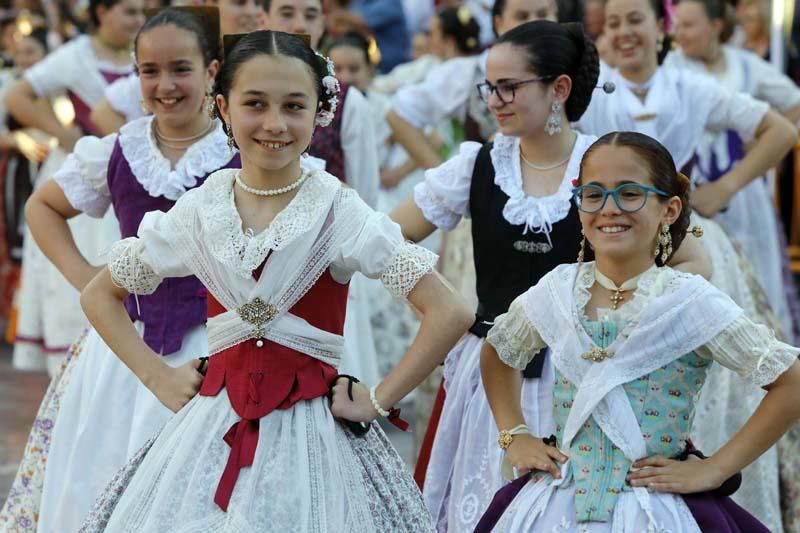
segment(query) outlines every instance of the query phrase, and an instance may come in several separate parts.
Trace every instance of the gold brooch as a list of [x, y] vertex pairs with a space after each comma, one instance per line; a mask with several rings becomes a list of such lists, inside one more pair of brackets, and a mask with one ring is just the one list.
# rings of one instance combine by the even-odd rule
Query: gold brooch
[[590, 351], [583, 354], [582, 357], [583, 359], [588, 360], [595, 363], [604, 361], [606, 359], [614, 357], [614, 352], [601, 348], [597, 347], [593, 347]]
[[272, 320], [278, 315], [278, 308], [271, 304], [267, 304], [257, 296], [255, 299], [237, 308], [237, 312], [243, 321], [253, 325], [254, 329], [252, 335], [253, 338], [260, 338], [264, 336], [264, 326]]

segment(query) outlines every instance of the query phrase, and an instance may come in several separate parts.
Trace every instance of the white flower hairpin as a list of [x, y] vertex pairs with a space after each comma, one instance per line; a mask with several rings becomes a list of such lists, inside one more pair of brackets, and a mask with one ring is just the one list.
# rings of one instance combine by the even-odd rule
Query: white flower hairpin
[[[338, 96], [341, 89], [339, 82], [335, 76], [335, 72], [334, 65], [330, 58], [316, 52], [319, 57], [325, 62], [327, 73], [322, 80], [322, 84], [325, 94], [320, 100], [320, 105], [315, 120], [315, 126], [325, 127], [331, 124], [334, 118], [339, 101]], [[323, 104], [327, 103], [327, 109]]]

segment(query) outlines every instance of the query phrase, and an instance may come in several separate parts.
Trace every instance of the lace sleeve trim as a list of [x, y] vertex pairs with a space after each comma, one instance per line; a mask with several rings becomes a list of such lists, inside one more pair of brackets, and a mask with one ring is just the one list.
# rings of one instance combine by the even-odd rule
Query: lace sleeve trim
[[112, 245], [108, 255], [108, 268], [113, 282], [117, 287], [122, 288], [135, 295], [151, 295], [161, 283], [161, 279], [149, 265], [142, 260], [143, 243], [138, 238], [130, 237], [117, 242]]
[[745, 378], [758, 387], [763, 387], [776, 381], [798, 358], [800, 351], [796, 348], [776, 341], [775, 345], [763, 350], [759, 357], [754, 369]]
[[524, 369], [538, 351], [544, 347], [544, 343], [526, 316], [523, 305], [520, 301], [516, 300], [511, 305], [508, 312], [497, 317], [494, 325], [488, 332], [486, 341], [494, 347], [499, 357], [506, 365], [520, 370]]
[[455, 228], [461, 219], [460, 215], [447, 208], [442, 201], [434, 192], [427, 183], [423, 182], [415, 186], [413, 194], [415, 203], [420, 209], [427, 220], [438, 228], [445, 231], [449, 231]]
[[392, 258], [381, 274], [380, 278], [383, 284], [395, 298], [405, 299], [423, 276], [433, 271], [439, 256], [424, 248], [407, 242], [402, 242], [393, 251]]

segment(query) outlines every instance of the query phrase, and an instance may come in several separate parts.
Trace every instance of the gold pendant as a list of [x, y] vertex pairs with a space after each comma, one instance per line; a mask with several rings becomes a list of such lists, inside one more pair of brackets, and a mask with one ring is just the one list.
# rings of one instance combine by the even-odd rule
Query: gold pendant
[[605, 360], [614, 356], [614, 352], [601, 348], [594, 346], [590, 351], [583, 354], [582, 358], [589, 361], [597, 363]]
[[612, 310], [616, 310], [620, 302], [622, 302], [624, 299], [620, 290], [618, 289], [611, 295], [610, 299], [612, 303]]
[[255, 326], [252, 335], [253, 338], [260, 338], [264, 336], [264, 330], [263, 326], [267, 324], [277, 316], [279, 311], [277, 307], [271, 304], [266, 304], [261, 298], [257, 297], [251, 301], [243, 305], [236, 309], [238, 315], [246, 322]]

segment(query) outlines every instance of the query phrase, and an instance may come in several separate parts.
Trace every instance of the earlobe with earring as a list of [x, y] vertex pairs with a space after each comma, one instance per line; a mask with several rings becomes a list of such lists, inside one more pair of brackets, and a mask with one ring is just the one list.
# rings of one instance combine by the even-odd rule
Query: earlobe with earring
[[235, 140], [233, 136], [232, 129], [230, 125], [231, 124], [226, 123], [225, 131], [227, 135], [228, 138], [227, 143], [228, 146], [231, 151], [235, 150], [237, 148]]
[[210, 118], [213, 119], [217, 118], [217, 114], [215, 102], [211, 89], [209, 89], [206, 94], [204, 101], [207, 112]]
[[561, 111], [562, 105], [559, 101], [554, 101], [551, 106], [551, 111], [544, 129], [548, 135], [552, 136], [562, 131], [561, 128]]
[[584, 260], [586, 240], [585, 235], [583, 228], [581, 228], [581, 235], [582, 237], [580, 243], [579, 251], [577, 259], [578, 263], [582, 263]]
[[663, 224], [657, 238], [656, 246], [654, 252], [654, 257], [658, 257], [660, 253], [661, 262], [665, 265], [673, 252], [672, 241], [670, 230], [670, 226], [667, 224]]

